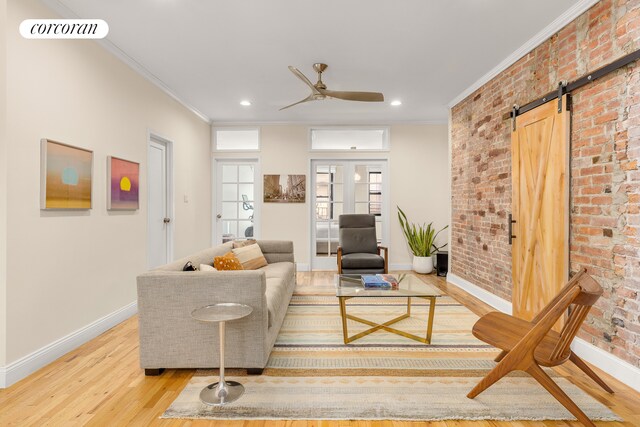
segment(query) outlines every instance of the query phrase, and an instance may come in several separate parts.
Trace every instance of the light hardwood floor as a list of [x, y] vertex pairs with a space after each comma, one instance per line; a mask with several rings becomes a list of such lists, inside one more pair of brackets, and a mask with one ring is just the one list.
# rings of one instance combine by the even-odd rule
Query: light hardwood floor
[[[242, 421], [162, 420], [158, 418], [181, 391], [191, 378], [194, 370], [167, 370], [159, 377], [145, 377], [138, 365], [137, 317], [133, 317], [7, 389], [0, 391], [0, 426], [70, 426], [79, 425], [102, 426], [165, 426], [296, 427], [393, 427], [424, 426], [442, 427], [479, 426], [518, 426], [522, 427], [563, 426], [581, 426], [576, 422], [553, 421], [539, 422], [456, 421], [426, 422], [370, 421]], [[575, 367], [561, 367], [558, 372], [606, 405], [623, 418], [625, 422], [597, 422], [597, 426], [640, 426], [640, 394], [598, 370], [616, 392], [615, 396], [607, 394]], [[486, 304], [433, 276], [426, 276], [427, 281], [434, 283], [480, 316], [491, 310]], [[333, 281], [330, 273], [299, 273], [298, 284], [310, 286], [325, 286]]]

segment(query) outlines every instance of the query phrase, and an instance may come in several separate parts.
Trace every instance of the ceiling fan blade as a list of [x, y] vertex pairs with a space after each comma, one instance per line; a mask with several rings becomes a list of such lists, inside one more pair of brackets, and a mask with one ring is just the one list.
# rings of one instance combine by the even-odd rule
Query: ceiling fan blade
[[378, 92], [364, 92], [342, 91], [322, 90], [321, 88], [320, 92], [324, 95], [330, 97], [339, 99], [352, 101], [373, 102], [383, 102], [384, 98], [383, 94]]
[[289, 70], [301, 80], [311, 88], [313, 93], [318, 94], [320, 94], [318, 90], [308, 78], [300, 71], [296, 68], [292, 66], [288, 66]]
[[302, 103], [311, 101], [315, 100], [314, 94], [311, 94], [306, 98], [302, 100], [286, 106], [279, 109], [279, 111], [286, 109], [291, 107]]

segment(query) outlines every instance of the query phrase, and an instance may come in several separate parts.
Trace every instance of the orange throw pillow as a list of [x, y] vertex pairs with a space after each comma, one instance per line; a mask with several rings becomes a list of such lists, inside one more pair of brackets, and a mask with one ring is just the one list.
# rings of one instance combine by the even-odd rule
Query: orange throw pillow
[[214, 267], [218, 270], [242, 270], [244, 269], [242, 265], [236, 256], [231, 252], [229, 252], [223, 256], [219, 256], [214, 258]]

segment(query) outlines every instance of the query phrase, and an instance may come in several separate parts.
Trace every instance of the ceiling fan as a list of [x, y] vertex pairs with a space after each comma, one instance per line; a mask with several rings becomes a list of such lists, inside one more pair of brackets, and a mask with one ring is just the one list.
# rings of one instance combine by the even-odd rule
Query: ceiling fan
[[368, 102], [383, 102], [384, 98], [383, 94], [378, 92], [365, 92], [343, 91], [336, 91], [328, 90], [326, 85], [322, 81], [321, 76], [322, 72], [326, 70], [328, 66], [322, 63], [316, 63], [312, 65], [318, 76], [318, 80], [316, 84], [312, 84], [310, 80], [301, 72], [296, 68], [292, 66], [288, 67], [290, 71], [311, 88], [311, 93], [307, 98], [284, 107], [279, 110], [283, 110], [302, 103], [311, 101], [322, 100], [328, 98], [343, 99], [341, 100]]

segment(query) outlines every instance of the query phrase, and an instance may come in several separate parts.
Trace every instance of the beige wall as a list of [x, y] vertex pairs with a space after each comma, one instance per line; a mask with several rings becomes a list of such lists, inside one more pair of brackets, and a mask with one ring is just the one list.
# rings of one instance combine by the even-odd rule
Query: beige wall
[[7, 224], [6, 211], [6, 146], [7, 142], [6, 123], [6, 106], [7, 102], [6, 95], [7, 91], [6, 70], [6, 37], [7, 33], [6, 16], [6, 0], [0, 0], [0, 367], [4, 365], [6, 361], [6, 308], [7, 304], [6, 293], [6, 228]]
[[[12, 30], [8, 34], [8, 150], [8, 185], [7, 354], [6, 363], [10, 363], [136, 300], [135, 276], [147, 268], [147, 224], [146, 195], [147, 131], [151, 130], [174, 142], [175, 212], [175, 258], [209, 246], [210, 240], [210, 173], [209, 150], [210, 126], [163, 93], [93, 41], [25, 40]], [[39, 206], [40, 138], [48, 138], [94, 150], [93, 207], [90, 211], [63, 212], [41, 211]], [[141, 209], [133, 212], [106, 212], [106, 158], [109, 154], [141, 163]], [[15, 29], [23, 19], [56, 17], [36, 0], [8, 0], [8, 28]], [[185, 194], [189, 196], [189, 203], [182, 202]]]
[[[397, 220], [396, 205], [400, 205], [413, 222], [434, 222], [435, 226], [441, 227], [449, 223], [448, 133], [446, 125], [395, 125], [390, 128], [391, 151], [383, 153], [310, 153], [309, 148], [309, 125], [261, 125], [260, 129], [261, 135], [260, 166], [262, 174], [307, 174], [307, 202], [303, 204], [289, 204], [267, 203], [261, 206], [261, 239], [285, 239], [294, 241], [296, 261], [302, 264], [310, 264], [310, 206], [309, 202], [310, 188], [310, 159], [340, 158], [345, 159], [389, 159], [388, 168], [391, 180], [390, 197], [390, 263], [395, 264], [411, 264], [411, 257]], [[213, 154], [218, 158], [248, 157], [231, 153]], [[448, 234], [444, 231], [438, 240], [443, 243], [448, 241]]]
[[[401, 207], [410, 221], [421, 224], [432, 222], [435, 227], [439, 229], [449, 224], [450, 191], [448, 165], [448, 134], [447, 125], [399, 125], [391, 127], [391, 145], [390, 166], [391, 188], [391, 241], [390, 262], [397, 264], [411, 263], [412, 258], [397, 218], [397, 206]], [[441, 245], [448, 242], [448, 229], [438, 235], [437, 244]]]

